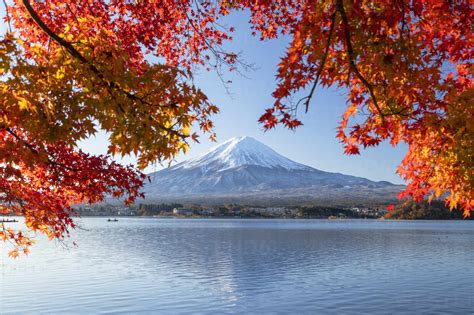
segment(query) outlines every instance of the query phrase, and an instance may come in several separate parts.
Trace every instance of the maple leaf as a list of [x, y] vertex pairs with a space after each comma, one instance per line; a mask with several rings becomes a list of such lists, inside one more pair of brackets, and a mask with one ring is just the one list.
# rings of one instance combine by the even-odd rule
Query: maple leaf
[[[291, 129], [296, 127], [286, 115], [294, 116], [302, 104], [307, 112], [317, 86], [345, 88], [348, 105], [342, 117], [337, 136], [343, 144], [346, 154], [359, 154], [359, 147], [373, 147], [387, 139], [393, 146], [403, 141], [408, 145], [408, 151], [397, 171], [408, 183], [403, 197], [421, 200], [435, 190], [437, 196], [447, 195], [446, 201], [453, 208], [459, 205], [468, 217], [474, 207], [474, 170], [473, 149], [474, 93], [472, 68], [473, 10], [468, 2], [411, 1], [409, 6], [391, 1], [367, 1], [358, 5], [346, 0], [328, 1], [238, 1], [223, 1], [230, 8], [248, 9], [252, 16], [252, 28], [263, 40], [276, 37], [279, 31], [290, 34], [290, 44], [278, 67], [276, 88], [272, 95], [275, 99], [274, 105], [263, 114], [259, 121], [265, 129], [272, 129], [279, 123]], [[293, 95], [297, 95], [309, 90], [308, 95], [293, 103], [288, 101]], [[446, 73], [446, 67], [454, 70]]]
[[[284, 1], [252, 1], [248, 0], [211, 2], [179, 1], [89, 1], [86, 6], [80, 1], [46, 0], [42, 1], [14, 0], [7, 8], [12, 30], [0, 38], [0, 191], [0, 212], [24, 216], [28, 229], [43, 233], [52, 239], [64, 237], [75, 225], [70, 217], [74, 203], [99, 202], [107, 195], [121, 196], [127, 204], [142, 196], [139, 190], [145, 177], [139, 170], [156, 161], [168, 161], [189, 149], [189, 142], [198, 140], [194, 126], [215, 141], [211, 117], [219, 110], [195, 84], [192, 75], [196, 67], [235, 70], [239, 63], [238, 55], [222, 48], [232, 37], [220, 26], [219, 19], [234, 10], [249, 10], [251, 31], [265, 41], [285, 34], [291, 41], [278, 66], [273, 105], [258, 119], [266, 130], [281, 124], [292, 130], [303, 123], [296, 115], [301, 110], [307, 111], [317, 94], [317, 86], [343, 88], [347, 93], [347, 109], [341, 119], [337, 135], [347, 154], [358, 154], [360, 147], [375, 146], [385, 140], [393, 144], [406, 143], [409, 149], [396, 172], [408, 183], [401, 197], [420, 200], [434, 193], [436, 197], [444, 196], [450, 208], [461, 207], [467, 217], [474, 207], [473, 152], [474, 93], [472, 67], [473, 11], [468, 1], [411, 1], [409, 6], [402, 2], [384, 1], [367, 1], [357, 5], [347, 0], [321, 1], [298, 0]], [[100, 128], [109, 133], [109, 154], [138, 154], [138, 169], [117, 164], [108, 156], [91, 156], [77, 150], [78, 142], [97, 133]], [[33, 243], [27, 234], [5, 231], [0, 233], [0, 240], [16, 244], [12, 257], [24, 251]], [[288, 101], [306, 91], [310, 94], [295, 102]], [[149, 60], [154, 55], [160, 63]]]

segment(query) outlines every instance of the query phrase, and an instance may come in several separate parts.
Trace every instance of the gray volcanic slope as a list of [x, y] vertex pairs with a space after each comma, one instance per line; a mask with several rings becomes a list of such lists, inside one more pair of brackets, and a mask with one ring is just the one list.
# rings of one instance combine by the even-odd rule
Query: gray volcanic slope
[[335, 198], [393, 199], [402, 186], [394, 185], [388, 182], [375, 182], [364, 178], [322, 171], [293, 161], [281, 155], [262, 143], [250, 137], [238, 137], [229, 140], [216, 147], [203, 156], [180, 163], [172, 167], [150, 174], [151, 183], [145, 184], [144, 191], [147, 199], [182, 199], [231, 196], [276, 197]]

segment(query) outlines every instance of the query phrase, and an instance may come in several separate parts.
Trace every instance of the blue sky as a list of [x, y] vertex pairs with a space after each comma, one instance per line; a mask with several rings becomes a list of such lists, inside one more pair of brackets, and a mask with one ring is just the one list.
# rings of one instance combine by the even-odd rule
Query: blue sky
[[[195, 76], [195, 80], [212, 102], [220, 107], [221, 112], [214, 117], [215, 127], [219, 143], [236, 136], [251, 136], [266, 144], [281, 154], [293, 160], [322, 170], [360, 176], [375, 180], [386, 180], [395, 183], [403, 183], [395, 171], [396, 167], [402, 159], [406, 151], [406, 146], [392, 147], [389, 143], [384, 143], [378, 147], [363, 151], [360, 156], [348, 156], [343, 154], [343, 148], [336, 138], [336, 126], [345, 107], [345, 91], [333, 89], [317, 89], [308, 113], [300, 112], [299, 116], [304, 125], [293, 132], [281, 127], [265, 132], [257, 121], [265, 109], [273, 104], [271, 94], [276, 85], [275, 76], [280, 57], [282, 57], [289, 42], [284, 38], [263, 43], [257, 38], [251, 36], [247, 23], [248, 17], [240, 12], [231, 16], [225, 22], [236, 27], [233, 42], [227, 46], [235, 51], [241, 51], [243, 59], [248, 63], [254, 64], [256, 70], [245, 73], [245, 77], [234, 73], [225, 73], [225, 79], [233, 81], [230, 86], [231, 96], [227, 94], [225, 88], [216, 74], [199, 69]], [[97, 136], [81, 143], [80, 147], [85, 151], [96, 154], [106, 152], [107, 144], [107, 135], [101, 132]], [[206, 153], [211, 148], [216, 145], [201, 136], [201, 144], [193, 144], [188, 154], [177, 157], [177, 162]], [[146, 169], [146, 173], [163, 168], [159, 165], [152, 165]], [[119, 160], [125, 163], [134, 163], [134, 157], [128, 157]], [[5, 25], [1, 25], [0, 31], [5, 30]]]

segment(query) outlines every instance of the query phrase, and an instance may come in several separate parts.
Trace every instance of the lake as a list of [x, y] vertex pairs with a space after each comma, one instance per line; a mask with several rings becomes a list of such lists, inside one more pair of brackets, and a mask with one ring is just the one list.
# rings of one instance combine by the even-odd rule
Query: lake
[[[68, 249], [59, 243], [43, 241], [32, 247], [30, 256], [12, 260], [6, 257], [5, 245], [1, 242], [0, 289], [0, 314], [143, 313], [273, 313], [353, 314], [362, 313], [391, 314], [395, 313], [432, 314], [441, 313], [472, 314], [474, 310], [474, 221], [396, 221], [350, 220], [198, 219], [119, 218], [119, 222], [106, 222], [106, 218], [84, 218], [79, 221], [82, 228], [73, 233]], [[78, 247], [72, 247], [72, 241], [77, 241]], [[9, 224], [13, 228], [21, 223]]]

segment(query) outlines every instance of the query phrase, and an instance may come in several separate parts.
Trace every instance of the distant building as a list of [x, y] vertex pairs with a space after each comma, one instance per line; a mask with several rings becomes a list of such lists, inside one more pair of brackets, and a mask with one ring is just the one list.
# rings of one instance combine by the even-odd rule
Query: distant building
[[202, 209], [200, 212], [201, 215], [214, 215], [214, 209]]
[[173, 215], [182, 216], [189, 216], [193, 214], [193, 210], [189, 209], [181, 208], [174, 208], [173, 211]]

